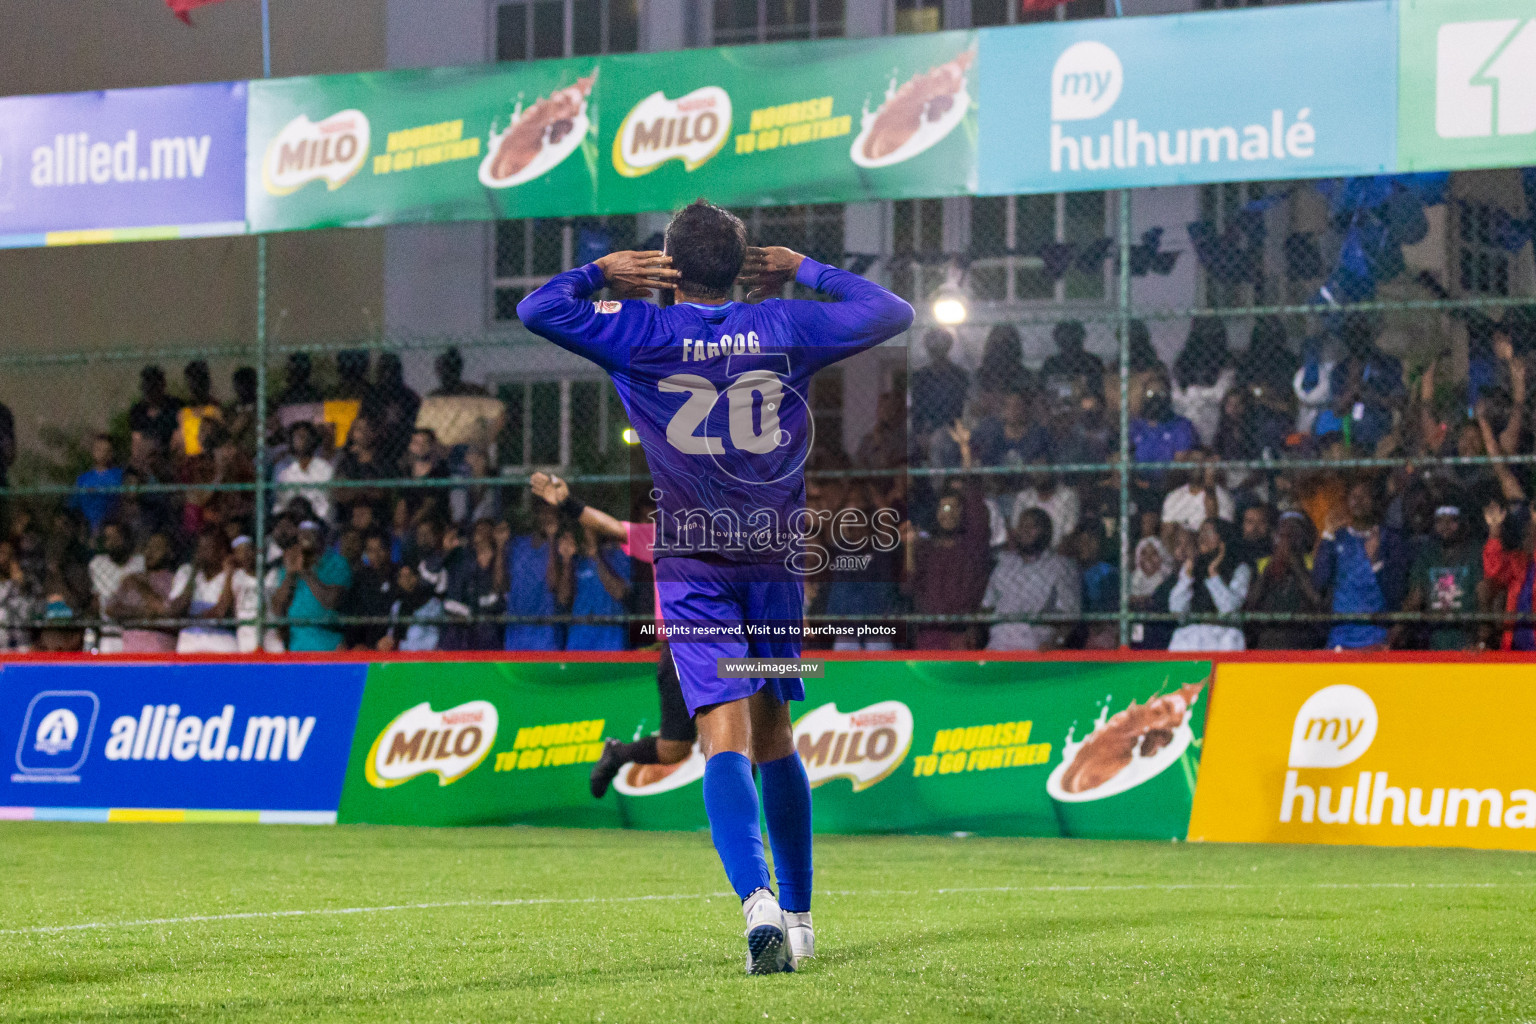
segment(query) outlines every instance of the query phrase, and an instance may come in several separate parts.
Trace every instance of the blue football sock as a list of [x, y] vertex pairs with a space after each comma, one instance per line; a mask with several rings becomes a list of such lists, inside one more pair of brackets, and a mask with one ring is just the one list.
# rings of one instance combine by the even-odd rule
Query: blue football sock
[[743, 900], [755, 890], [769, 886], [769, 875], [765, 859], [759, 820], [759, 799], [753, 780], [751, 763], [745, 755], [732, 751], [723, 751], [710, 757], [706, 763], [703, 784], [703, 795], [713, 841], [733, 889]]
[[786, 757], [760, 765], [764, 806], [774, 860], [774, 869], [779, 885], [780, 906], [787, 912], [806, 912], [810, 910], [813, 877], [811, 791], [806, 771], [798, 753], [793, 753]]

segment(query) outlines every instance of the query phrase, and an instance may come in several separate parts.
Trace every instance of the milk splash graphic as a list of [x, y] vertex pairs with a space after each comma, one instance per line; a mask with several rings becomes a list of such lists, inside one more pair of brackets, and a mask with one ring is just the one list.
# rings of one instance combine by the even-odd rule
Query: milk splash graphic
[[[1195, 739], [1190, 723], [1192, 711], [1205, 684], [1202, 680], [1139, 705], [1134, 702], [1111, 718], [1109, 711], [1112, 695], [1106, 695], [1092, 730], [1081, 740], [1075, 739], [1075, 724], [1068, 729], [1063, 745], [1062, 759], [1047, 780], [1047, 791], [1053, 800], [1066, 803], [1083, 803], [1113, 797], [1146, 783], [1180, 760]], [[1076, 768], [1084, 770], [1092, 764], [1076, 765], [1079, 753], [1088, 758], [1107, 759], [1110, 765], [1122, 758], [1126, 763], [1106, 779], [1074, 793], [1067, 790], [1067, 777]], [[1150, 754], [1143, 754], [1151, 734], [1167, 735], [1167, 741]]]

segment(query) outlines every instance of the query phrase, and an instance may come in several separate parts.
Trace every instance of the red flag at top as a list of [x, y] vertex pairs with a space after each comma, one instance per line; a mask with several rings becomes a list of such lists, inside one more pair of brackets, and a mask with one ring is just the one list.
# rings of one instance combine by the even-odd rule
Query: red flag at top
[[167, 6], [174, 12], [176, 17], [191, 26], [190, 12], [196, 8], [221, 1], [222, 0], [165, 0]]

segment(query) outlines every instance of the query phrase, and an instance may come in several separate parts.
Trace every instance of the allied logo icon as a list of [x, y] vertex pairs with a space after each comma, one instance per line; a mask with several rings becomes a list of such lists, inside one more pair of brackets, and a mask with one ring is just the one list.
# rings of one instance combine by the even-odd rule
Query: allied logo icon
[[22, 725], [15, 760], [19, 774], [13, 774], [12, 781], [79, 781], [74, 774], [86, 760], [99, 711], [99, 700], [93, 692], [80, 690], [51, 690], [38, 693], [29, 704]]

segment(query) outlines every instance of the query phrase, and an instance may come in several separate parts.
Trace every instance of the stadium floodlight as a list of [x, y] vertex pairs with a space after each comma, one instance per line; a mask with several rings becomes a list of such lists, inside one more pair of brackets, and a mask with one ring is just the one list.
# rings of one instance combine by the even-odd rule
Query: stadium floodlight
[[631, 427], [626, 427], [622, 433], [622, 438], [625, 443], [629, 445], [633, 445], [638, 444], [640, 439], [637, 431]]
[[955, 326], [965, 322], [969, 312], [969, 296], [962, 282], [962, 273], [958, 268], [952, 267], [947, 270], [945, 282], [933, 294], [931, 301], [931, 310], [933, 318], [937, 323], [947, 326]]

